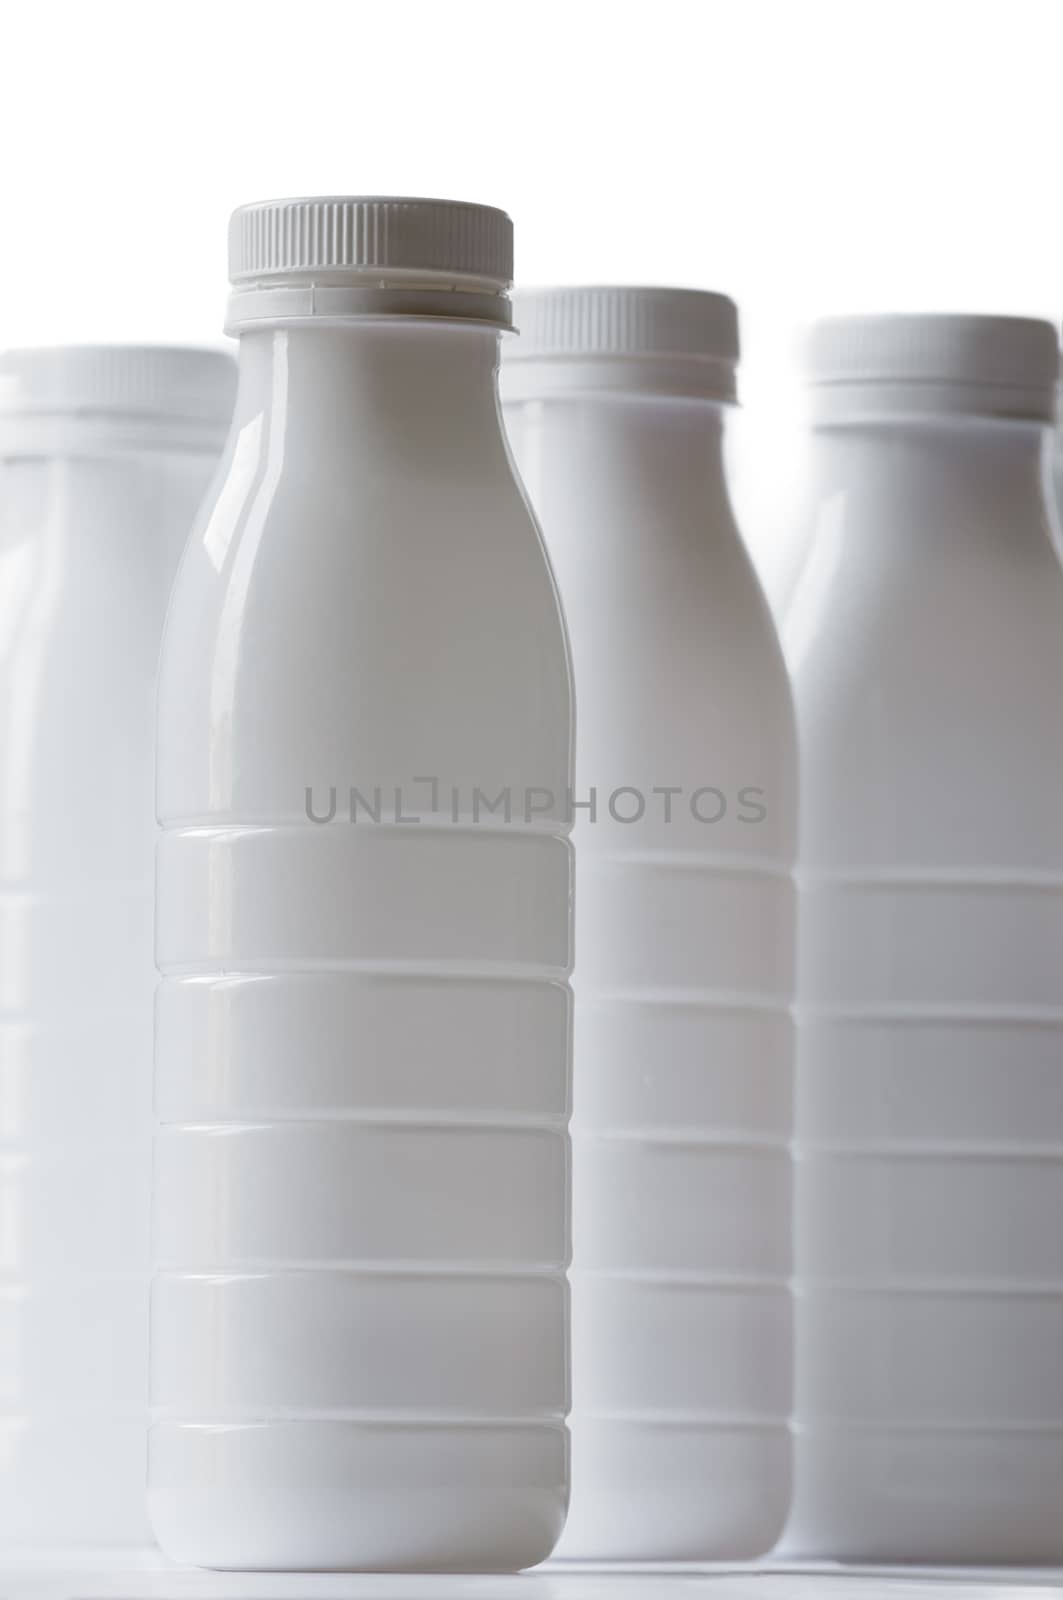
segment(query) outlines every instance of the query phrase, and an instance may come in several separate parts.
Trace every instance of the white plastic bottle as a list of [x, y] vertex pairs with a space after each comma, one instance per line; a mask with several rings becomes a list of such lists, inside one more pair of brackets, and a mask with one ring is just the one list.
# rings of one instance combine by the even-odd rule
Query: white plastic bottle
[[1050, 325], [1016, 318], [896, 315], [824, 322], [812, 332], [808, 352], [816, 507], [806, 560], [784, 634], [797, 700], [802, 786], [798, 1063], [796, 1488], [786, 1552], [814, 1557], [918, 1563], [1058, 1562], [1063, 1556], [1063, 715], [1063, 574], [1050, 543], [1040, 466], [1052, 409], [1057, 345]]
[[153, 700], [165, 607], [181, 549], [223, 442], [235, 386], [235, 365], [223, 351], [111, 347], [22, 350], [0, 355], [0, 1545], [129, 1544], [150, 1539], [142, 1500], [146, 1433], [151, 1115], [153, 812]]
[[1056, 387], [1056, 423], [1048, 471], [1050, 484], [1049, 495], [1054, 513], [1051, 523], [1053, 541], [1059, 555], [1063, 560], [1063, 375]]
[[553, 579], [505, 446], [497, 395], [498, 334], [510, 324], [512, 225], [502, 211], [443, 201], [343, 198], [264, 202], [234, 213], [229, 328], [240, 335], [239, 396], [223, 469], [182, 567], [166, 632], [159, 707], [158, 1012], [150, 1511], [162, 1548], [177, 1558], [221, 1568], [514, 1570], [546, 1558], [559, 1535], [567, 1499], [571, 859], [567, 813], [573, 719], [567, 650]]
[[575, 288], [526, 292], [516, 298], [520, 337], [504, 351], [503, 400], [515, 456], [542, 523], [569, 624], [577, 689], [577, 951], [574, 1077], [573, 1490], [569, 1521], [557, 1554], [570, 1559], [691, 1560], [754, 1556], [774, 1543], [788, 1507], [790, 1481], [791, 1311], [789, 1287], [795, 757], [790, 696], [775, 632], [733, 519], [722, 465], [723, 419], [734, 398], [738, 340], [735, 306], [720, 295], [649, 288]]

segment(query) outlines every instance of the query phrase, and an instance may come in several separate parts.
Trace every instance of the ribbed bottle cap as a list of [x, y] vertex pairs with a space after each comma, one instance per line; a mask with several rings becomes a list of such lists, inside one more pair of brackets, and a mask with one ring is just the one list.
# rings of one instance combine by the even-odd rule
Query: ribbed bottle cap
[[231, 327], [269, 318], [341, 315], [390, 310], [476, 318], [509, 326], [510, 312], [507, 294], [513, 275], [513, 224], [506, 213], [493, 207], [445, 200], [396, 197], [324, 197], [263, 201], [236, 209], [229, 228], [229, 275], [234, 292], [230, 305]]
[[317, 197], [258, 202], [238, 208], [231, 218], [229, 240], [229, 277], [233, 284], [283, 275], [354, 272], [379, 269], [457, 275], [511, 284], [513, 271], [513, 228], [507, 213], [492, 207], [455, 201], [394, 197]]
[[8, 350], [0, 354], [0, 414], [31, 416], [85, 414], [188, 421], [225, 428], [229, 422], [235, 397], [236, 365], [230, 353], [220, 349], [136, 346], [66, 346]]
[[[515, 322], [521, 336], [506, 346], [505, 366], [516, 372], [527, 362], [557, 362], [556, 384], [565, 388], [599, 385], [591, 364], [613, 363], [621, 378], [615, 386], [646, 387], [660, 393], [694, 394], [729, 402], [735, 399], [735, 375], [740, 353], [737, 306], [727, 296], [703, 291], [649, 287], [589, 287], [526, 289], [515, 296]], [[644, 385], [639, 378], [640, 367], [644, 369]]]
[[1043, 420], [1052, 420], [1059, 354], [1055, 330], [1048, 322], [1026, 318], [968, 315], [884, 315], [828, 319], [813, 325], [806, 336], [803, 363], [807, 380], [814, 390], [855, 390], [862, 410], [880, 403], [885, 410], [918, 409], [922, 399], [927, 410]]

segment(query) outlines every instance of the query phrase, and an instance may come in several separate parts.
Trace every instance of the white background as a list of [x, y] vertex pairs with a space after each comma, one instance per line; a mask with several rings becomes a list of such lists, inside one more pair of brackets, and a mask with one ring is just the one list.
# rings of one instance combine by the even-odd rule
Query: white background
[[185, 0], [181, 3], [30, 0], [4, 8], [1, 110], [0, 344], [113, 340], [200, 341], [218, 338], [224, 294], [227, 212], [240, 201], [296, 193], [398, 192], [483, 200], [504, 206], [516, 219], [518, 276], [526, 282], [641, 281], [724, 289], [740, 302], [747, 355], [739, 490], [752, 542], [768, 565], [785, 532], [791, 465], [797, 441], [789, 363], [796, 325], [823, 312], [902, 309], [1031, 312], [1055, 319], [1063, 308], [1063, 0], [504, 0], [256, 0]]
[[[502, 204], [516, 219], [518, 276], [526, 282], [646, 282], [721, 288], [739, 300], [746, 348], [741, 496], [750, 536], [769, 580], [783, 550], [800, 436], [790, 360], [797, 325], [830, 311], [977, 310], [1058, 316], [1063, 309], [1063, 0], [494, 0], [75, 0], [7, 0], [0, 17], [0, 345], [108, 340], [207, 341], [218, 339], [225, 299], [225, 221], [234, 204], [273, 195], [354, 192], [441, 195]], [[133, 1575], [122, 1592], [148, 1594], [147, 1579]]]

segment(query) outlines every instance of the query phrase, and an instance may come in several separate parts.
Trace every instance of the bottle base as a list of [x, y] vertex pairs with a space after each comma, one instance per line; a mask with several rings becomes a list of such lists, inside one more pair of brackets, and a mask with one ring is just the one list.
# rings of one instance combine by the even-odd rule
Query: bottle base
[[789, 1507], [791, 1476], [791, 1438], [786, 1425], [738, 1426], [580, 1419], [573, 1427], [572, 1507], [556, 1556], [563, 1561], [649, 1562], [704, 1562], [749, 1560], [764, 1555], [776, 1542]]
[[567, 1504], [567, 1432], [561, 1425], [428, 1425], [329, 1421], [226, 1425], [157, 1423], [150, 1438], [149, 1515], [161, 1549], [180, 1564], [227, 1570], [406, 1572], [515, 1572], [546, 1560], [560, 1536]]
[[798, 1436], [794, 1507], [776, 1555], [784, 1559], [837, 1561], [892, 1566], [1053, 1566], [1063, 1560], [1063, 1430], [1013, 1429], [864, 1428], [803, 1428]]

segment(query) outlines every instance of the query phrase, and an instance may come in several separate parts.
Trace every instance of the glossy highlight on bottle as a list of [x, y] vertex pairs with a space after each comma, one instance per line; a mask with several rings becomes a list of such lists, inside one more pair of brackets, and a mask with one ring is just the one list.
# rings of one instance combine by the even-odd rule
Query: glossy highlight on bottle
[[[515, 1570], [546, 1558], [559, 1535], [567, 1501], [571, 856], [563, 799], [571, 780], [571, 692], [566, 644], [552, 577], [503, 440], [496, 393], [497, 342], [508, 321], [510, 222], [501, 212], [430, 201], [318, 199], [251, 206], [233, 218], [231, 325], [241, 336], [239, 397], [223, 467], [183, 565], [168, 623], [160, 690], [157, 1094], [150, 1502], [155, 1532], [168, 1554], [206, 1566], [316, 1570]], [[452, 815], [424, 779], [440, 786], [542, 788], [558, 798], [529, 821]], [[352, 786], [394, 798], [372, 815], [312, 820], [305, 794]]]

